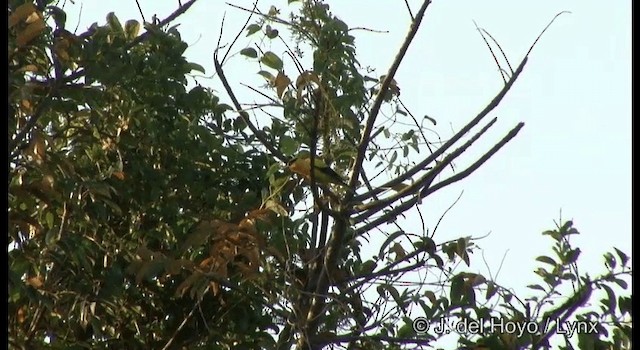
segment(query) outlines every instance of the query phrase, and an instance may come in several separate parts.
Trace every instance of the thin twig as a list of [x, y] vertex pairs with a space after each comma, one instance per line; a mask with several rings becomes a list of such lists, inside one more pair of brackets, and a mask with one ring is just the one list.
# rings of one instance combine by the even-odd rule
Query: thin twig
[[347, 30], [348, 32], [353, 31], [358, 31], [358, 30], [376, 33], [381, 34], [387, 34], [390, 32], [387, 30], [379, 30], [363, 27], [352, 27]]
[[416, 20], [415, 19], [414, 15], [413, 14], [409, 4], [407, 0], [404, 0], [407, 10], [410, 16], [412, 21]]
[[[244, 30], [247, 26], [253, 14], [257, 7], [258, 1], [259, 0], [256, 0], [253, 5], [253, 9], [250, 13], [242, 27], [238, 32], [237, 34], [229, 46], [229, 47], [226, 52], [222, 59], [222, 63], [224, 63], [231, 50], [233, 46], [237, 41]], [[222, 34], [222, 29], [221, 32]]]
[[262, 13], [257, 9], [252, 10], [227, 2], [226, 4], [231, 7], [239, 9], [248, 12], [254, 13], [264, 18], [275, 22], [281, 24], [293, 27], [300, 33], [303, 35], [315, 45], [317, 45], [317, 42], [309, 33], [299, 26], [295, 24], [271, 15]]
[[162, 349], [163, 350], [168, 350], [171, 345], [180, 331], [182, 330], [188, 321], [193, 315], [196, 310], [201, 303], [203, 299], [205, 294], [207, 293], [210, 288], [209, 284], [205, 289], [203, 293], [199, 296], [198, 300], [193, 306], [191, 310], [174, 332], [173, 334]]
[[507, 83], [507, 79], [505, 76], [504, 71], [501, 67], [499, 62], [491, 46], [488, 42], [484, 35], [483, 31], [480, 29], [475, 21], [473, 21], [475, 26], [476, 26], [477, 31], [478, 31], [490, 52], [498, 69], [498, 70], [501, 74], [502, 79], [505, 84]]
[[538, 36], [533, 43], [527, 52], [526, 56], [528, 56], [535, 46], [541, 37], [545, 32], [551, 25], [556, 19], [556, 18], [565, 13], [571, 14], [570, 13], [572, 12], [568, 11], [562, 11], [554, 16], [554, 17], [547, 25]]
[[425, 143], [430, 153], [434, 153], [430, 146], [426, 136], [424, 133], [423, 128], [417, 121], [417, 119], [409, 109], [404, 104], [400, 98], [397, 99], [397, 100], [411, 118], [413, 121], [417, 130], [419, 130], [420, 133], [422, 137], [425, 141]]
[[462, 190], [460, 194], [456, 199], [443, 213], [438, 220], [436, 224], [430, 237], [431, 238], [433, 238], [434, 237], [439, 226], [441, 222], [449, 211], [454, 207], [461, 198], [464, 192]]
[[501, 53], [507, 64], [511, 73], [512, 75], [513, 73], [513, 69], [505, 53], [498, 42], [489, 32], [484, 29], [482, 29], [483, 32], [489, 36], [496, 45]]
[[137, 6], [140, 14], [143, 20], [143, 22], [147, 22], [146, 20], [140, 4], [139, 1], [140, 0], [135, 0]]

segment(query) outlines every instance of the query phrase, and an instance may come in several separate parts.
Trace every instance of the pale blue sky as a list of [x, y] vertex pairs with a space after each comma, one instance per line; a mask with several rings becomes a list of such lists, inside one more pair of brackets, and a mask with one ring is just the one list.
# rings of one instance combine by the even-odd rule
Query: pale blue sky
[[[527, 123], [517, 137], [469, 178], [430, 197], [422, 206], [430, 228], [463, 189], [465, 194], [444, 220], [435, 238], [437, 242], [465, 235], [480, 236], [490, 232], [490, 236], [479, 242], [490, 270], [495, 275], [504, 256], [505, 263], [497, 279], [501, 284], [520, 287], [538, 280], [532, 272], [536, 255], [550, 254], [551, 240], [540, 235], [543, 230], [552, 228], [562, 209], [563, 218], [572, 218], [581, 234], [573, 240], [582, 250], [580, 261], [582, 273], [603, 271], [601, 255], [613, 246], [631, 252], [631, 1], [559, 0], [522, 1], [502, 0], [435, 0], [428, 10], [422, 26], [396, 77], [403, 101], [417, 115], [428, 115], [438, 119], [437, 132], [445, 139], [481, 110], [503, 84], [487, 48], [475, 29], [473, 19], [497, 39], [515, 67], [544, 26], [561, 10], [573, 12], [559, 17], [537, 44], [520, 79], [501, 104], [487, 119], [497, 115], [498, 122], [468, 155], [480, 155], [521, 120]], [[333, 11], [351, 27], [365, 27], [389, 33], [354, 32], [361, 64], [378, 68], [378, 76], [386, 71], [407, 31], [409, 18], [403, 1], [355, 1], [328, 1]], [[190, 46], [186, 53], [189, 59], [204, 66], [209, 76], [213, 72], [212, 53], [218, 38], [222, 16], [226, 12], [223, 42], [229, 42], [244, 22], [246, 14], [219, 1], [201, 0], [177, 22], [184, 39]], [[114, 10], [122, 22], [132, 18], [142, 20], [133, 1], [85, 1], [79, 31], [84, 31], [94, 20], [102, 24], [107, 13]], [[258, 67], [236, 56], [226, 68], [241, 99], [250, 102], [259, 98], [238, 83], [251, 82]], [[148, 21], [154, 12], [162, 19], [176, 7], [177, 1], [142, 0], [141, 4]], [[223, 101], [229, 101], [217, 80], [200, 79], [199, 83], [217, 88]], [[72, 30], [77, 20], [77, 5], [68, 7], [68, 27]], [[262, 0], [259, 5], [265, 10], [271, 5], [286, 8], [286, 0]], [[478, 254], [471, 269], [487, 272]], [[250, 42], [243, 34], [237, 50]], [[247, 7], [251, 7], [250, 1], [234, 1]], [[467, 164], [464, 159], [457, 162], [460, 170]], [[420, 2], [411, 1], [415, 13]]]

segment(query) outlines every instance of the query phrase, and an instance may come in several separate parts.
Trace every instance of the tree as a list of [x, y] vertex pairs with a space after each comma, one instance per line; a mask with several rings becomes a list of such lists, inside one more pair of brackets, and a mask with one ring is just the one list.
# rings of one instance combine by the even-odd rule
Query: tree
[[[576, 339], [580, 348], [629, 348], [631, 297], [610, 286], [625, 287], [631, 272], [625, 252], [605, 255], [607, 271], [595, 278], [578, 274], [576, 262], [581, 251], [571, 246], [568, 237], [578, 233], [571, 222], [559, 222], [557, 229], [543, 233], [554, 241], [554, 256], [540, 256], [543, 266], [535, 271], [543, 282], [529, 286], [535, 294], [524, 298], [476, 273], [455, 270], [459, 260], [470, 265], [475, 242], [467, 236], [451, 242], [435, 242], [428, 233], [387, 226], [409, 210], [415, 210], [431, 194], [470, 175], [511, 140], [525, 124], [520, 123], [475, 162], [445, 178], [446, 170], [498, 120], [493, 118], [471, 137], [464, 139], [500, 103], [525, 67], [530, 51], [514, 70], [505, 69], [505, 85], [479, 114], [439, 148], [433, 149], [422, 130], [430, 118], [418, 121], [400, 101], [400, 84], [393, 79], [430, 3], [426, 0], [414, 15], [409, 34], [387, 74], [371, 77], [357, 60], [355, 44], [347, 24], [332, 14], [327, 4], [314, 0], [291, 4], [297, 9], [288, 20], [273, 6], [265, 13], [254, 7], [243, 31], [256, 38], [256, 46], [234, 50], [256, 62], [267, 84], [256, 90], [268, 102], [248, 109], [238, 99], [223, 66], [235, 46], [213, 48], [216, 73], [231, 103], [225, 104], [209, 89], [199, 85], [189, 88], [189, 73], [205, 69], [182, 56], [187, 48], [173, 22], [194, 3], [189, 0], [165, 20], [141, 24], [133, 19], [122, 24], [114, 13], [79, 35], [67, 31], [65, 11], [46, 2], [9, 1], [9, 315], [9, 340], [17, 348], [306, 348], [340, 347], [369, 349], [432, 346], [442, 335], [420, 327], [445, 319], [470, 322], [500, 320], [539, 325], [576, 319], [596, 327], [597, 333], [581, 332]], [[460, 332], [461, 346], [486, 346], [492, 349], [548, 348], [550, 339], [559, 338], [556, 328], [514, 336], [511, 331]], [[319, 182], [313, 172], [301, 177], [287, 168], [288, 161], [302, 152], [344, 174], [351, 190]], [[376, 118], [384, 106], [415, 121], [414, 129], [378, 125]], [[439, 280], [404, 286], [397, 282], [428, 270], [441, 272]], [[293, 35], [285, 58], [262, 46], [283, 39], [282, 31]], [[607, 294], [598, 310], [584, 308], [599, 289]], [[428, 151], [417, 164], [404, 163], [397, 157]], [[269, 122], [260, 129], [249, 113], [260, 109]], [[490, 49], [498, 45], [482, 29]], [[373, 233], [386, 235], [382, 243], [371, 239]], [[383, 137], [396, 143], [390, 152]]]

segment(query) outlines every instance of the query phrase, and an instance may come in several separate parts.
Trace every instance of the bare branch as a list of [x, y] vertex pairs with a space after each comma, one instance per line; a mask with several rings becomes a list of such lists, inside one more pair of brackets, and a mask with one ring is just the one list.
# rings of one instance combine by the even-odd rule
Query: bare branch
[[238, 32], [236, 36], [229, 46], [226, 53], [225, 54], [222, 59], [222, 63], [224, 63], [231, 50], [233, 46], [237, 41], [244, 30], [247, 26], [253, 14], [257, 7], [258, 1], [259, 0], [256, 0], [253, 5], [253, 9], [250, 13], [242, 27]]
[[437, 230], [441, 222], [449, 211], [454, 207], [461, 198], [464, 192], [463, 190], [460, 194], [452, 204], [446, 209], [438, 220], [433, 230], [433, 232], [430, 237], [434, 237]]
[[[478, 26], [476, 22], [474, 20], [474, 25], [475, 25], [483, 40], [487, 46], [489, 50], [500, 73], [504, 83], [506, 84], [507, 80], [498, 60], [492, 48], [483, 34], [487, 32], [485, 31], [483, 32]], [[513, 70], [511, 70], [512, 72], [513, 74]]]
[[415, 18], [412, 12], [409, 4], [407, 0], [404, 0], [407, 10], [410, 16], [412, 21], [416, 20], [415, 19]]
[[529, 49], [526, 55], [527, 56], [528, 56], [535, 46], [539, 40], [546, 31], [557, 18], [561, 15], [565, 13], [569, 14], [572, 12], [568, 11], [562, 11], [554, 16], [554, 17], [541, 32], [535, 40], [534, 42]]
[[465, 178], [472, 173], [496, 153], [514, 137], [515, 137], [524, 125], [521, 121], [517, 126], [508, 133], [500, 142], [495, 145], [486, 153], [469, 167], [463, 171], [457, 174], [422, 191], [421, 195], [419, 196], [424, 197], [438, 190], [439, 189]]
[[357, 155], [351, 171], [351, 177], [349, 181], [349, 187], [354, 188], [362, 170], [362, 165], [366, 154], [366, 150], [370, 141], [370, 136], [374, 127], [375, 121], [387, 91], [406, 53], [418, 30], [427, 8], [431, 1], [425, 0], [417, 13], [415, 18], [412, 22], [409, 32], [386, 76], [382, 84], [378, 95], [375, 100], [368, 118], [358, 149]]
[[[475, 126], [487, 115], [500, 104], [500, 103], [522, 72], [529, 57], [525, 56], [516, 70], [507, 83], [486, 107], [473, 119], [452, 137], [443, 145], [430, 155], [410, 169], [406, 173], [401, 176], [391, 180], [375, 190], [375, 193], [379, 193], [384, 191], [388, 188], [392, 188], [401, 183], [426, 167], [435, 160]], [[372, 193], [370, 192], [357, 197], [357, 199], [363, 199], [371, 197]]]
[[[468, 176], [493, 155], [509, 141], [513, 138], [524, 125], [524, 123], [519, 123], [516, 127], [509, 132], [500, 142], [495, 145], [485, 154], [468, 168], [461, 172], [433, 186], [425, 187], [416, 197], [412, 198], [406, 202], [400, 204], [386, 213], [356, 230], [356, 235], [359, 235], [390, 220], [405, 211], [409, 209], [425, 197], [441, 188], [458, 181]], [[453, 153], [460, 152], [464, 145], [458, 149]]]
[[396, 194], [388, 197], [376, 202], [371, 202], [357, 207], [357, 210], [365, 212], [352, 219], [356, 222], [364, 221], [376, 212], [388, 207], [398, 200], [402, 198], [416, 193], [423, 188], [428, 187], [431, 182], [435, 179], [438, 174], [444, 170], [446, 166], [450, 164], [459, 156], [464, 152], [488, 130], [498, 119], [494, 118], [471, 138], [461, 146], [448, 155], [434, 167], [414, 183]]
[[174, 341], [177, 335], [184, 327], [188, 321], [193, 315], [196, 310], [201, 303], [205, 294], [209, 291], [210, 286], [207, 286], [204, 291], [199, 297], [197, 302], [195, 303], [190, 311], [173, 333], [172, 337], [169, 339], [162, 349], [163, 350], [168, 350], [171, 345]]
[[501, 53], [506, 62], [511, 74], [513, 74], [513, 69], [505, 53], [502, 49], [500, 45], [497, 41], [497, 40], [493, 38], [493, 37], [489, 32], [484, 29], [482, 29], [483, 32], [492, 39], [492, 40], [496, 45]]
[[140, 0], [135, 0], [137, 6], [140, 14], [142, 18], [143, 22], [147, 22], [146, 20], [140, 4], [139, 1]]

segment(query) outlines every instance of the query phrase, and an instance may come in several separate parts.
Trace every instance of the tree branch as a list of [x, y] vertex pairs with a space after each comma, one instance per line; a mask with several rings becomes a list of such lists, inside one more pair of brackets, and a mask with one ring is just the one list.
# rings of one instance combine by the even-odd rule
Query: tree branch
[[[487, 115], [494, 109], [496, 108], [505, 96], [522, 72], [528, 59], [526, 55], [514, 73], [502, 89], [484, 109], [473, 119], [443, 145], [434, 152], [404, 174], [401, 176], [393, 179], [376, 189], [376, 193], [379, 193], [388, 188], [393, 188], [423, 169], [429, 164], [435, 160], [475, 126]], [[371, 196], [373, 193], [367, 193], [357, 197], [357, 199], [363, 199]]]
[[524, 125], [524, 123], [520, 122], [498, 143], [495, 145], [486, 153], [469, 167], [463, 171], [443, 181], [436, 184], [430, 188], [426, 188], [421, 192], [420, 197], [425, 197], [441, 188], [442, 188], [467, 177], [481, 166], [485, 162], [501, 149], [507, 143], [514, 138]]
[[398, 200], [409, 195], [417, 193], [421, 189], [429, 186], [431, 182], [435, 179], [438, 174], [444, 170], [446, 166], [452, 162], [465, 151], [487, 131], [498, 119], [494, 118], [470, 139], [457, 149], [448, 155], [440, 162], [413, 184], [394, 195], [388, 197], [382, 200], [357, 207], [357, 209], [365, 212], [352, 219], [356, 222], [361, 222], [365, 220], [375, 213], [383, 209], [388, 207]]
[[383, 223], [387, 222], [401, 213], [409, 209], [425, 197], [441, 188], [458, 181], [468, 176], [487, 160], [491, 157], [501, 148], [515, 136], [524, 125], [524, 123], [519, 123], [516, 127], [509, 132], [500, 142], [495, 145], [485, 154], [468, 168], [461, 172], [431, 187], [427, 187], [420, 192], [417, 196], [399, 205], [383, 215], [368, 223], [356, 230], [356, 235], [359, 235], [372, 229]]
[[349, 181], [349, 187], [354, 188], [362, 170], [362, 166], [370, 140], [370, 136], [374, 127], [375, 121], [387, 91], [406, 53], [418, 30], [427, 8], [431, 2], [430, 0], [425, 0], [415, 16], [404, 42], [398, 52], [382, 84], [378, 95], [375, 100], [370, 113], [358, 147], [357, 155], [351, 171], [351, 177]]

